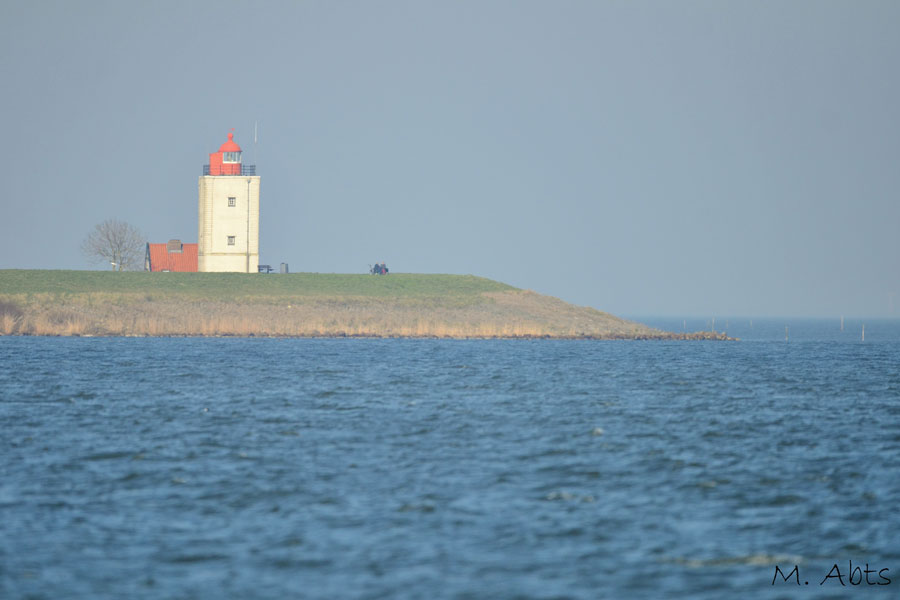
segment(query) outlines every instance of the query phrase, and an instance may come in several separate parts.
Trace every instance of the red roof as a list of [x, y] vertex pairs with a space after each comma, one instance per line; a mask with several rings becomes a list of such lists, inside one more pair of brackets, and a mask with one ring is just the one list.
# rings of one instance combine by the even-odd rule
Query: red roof
[[241, 148], [237, 143], [233, 141], [234, 134], [230, 132], [228, 134], [228, 140], [219, 147], [219, 152], [241, 152]]
[[170, 240], [169, 244], [163, 243], [147, 243], [147, 258], [150, 271], [157, 272], [163, 271], [182, 272], [198, 272], [198, 244], [181, 244], [181, 252], [168, 250], [175, 247]]

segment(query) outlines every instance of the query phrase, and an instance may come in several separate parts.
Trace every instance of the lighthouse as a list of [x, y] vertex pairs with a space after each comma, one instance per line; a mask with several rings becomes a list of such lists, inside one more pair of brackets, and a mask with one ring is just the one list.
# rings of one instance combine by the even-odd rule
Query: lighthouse
[[209, 154], [209, 164], [203, 166], [203, 173], [199, 179], [198, 228], [198, 271], [203, 272], [228, 272], [257, 273], [259, 260], [259, 203], [260, 177], [256, 175], [255, 165], [243, 165], [241, 147], [233, 139], [234, 133], [228, 133], [226, 142], [222, 144], [217, 152]]

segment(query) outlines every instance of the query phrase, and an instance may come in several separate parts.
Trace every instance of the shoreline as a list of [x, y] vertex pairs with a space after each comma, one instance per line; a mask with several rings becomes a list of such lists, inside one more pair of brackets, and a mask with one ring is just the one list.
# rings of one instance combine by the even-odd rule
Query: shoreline
[[321, 334], [301, 335], [241, 334], [219, 334], [207, 335], [185, 334], [181, 335], [173, 334], [152, 335], [148, 334], [76, 334], [54, 333], [40, 334], [20, 333], [6, 334], [0, 333], [0, 337], [29, 337], [106, 338], [205, 339], [354, 339], [377, 340], [495, 340], [548, 341], [560, 340], [569, 341], [737, 341], [741, 338], [730, 337], [720, 332], [699, 332], [675, 334], [665, 332], [661, 335], [631, 336], [562, 336], [540, 335], [502, 336], [476, 336], [388, 335], [362, 334]]
[[680, 333], [664, 331], [588, 307], [576, 306], [555, 298], [474, 276], [398, 274], [384, 275], [297, 274], [281, 275], [82, 272], [62, 271], [0, 271], [0, 335], [123, 337], [181, 337], [437, 339], [733, 340], [715, 330]]
[[631, 341], [741, 341], [722, 332], [701, 331], [686, 333], [678, 333], [662, 331], [656, 334], [567, 335], [537, 334], [486, 335], [472, 334], [441, 335], [423, 334], [389, 334], [330, 332], [302, 334], [238, 333], [223, 332], [210, 334], [182, 333], [155, 334], [134, 332], [128, 333], [88, 333], [68, 332], [65, 325], [56, 332], [50, 331], [41, 333], [19, 332], [6, 333], [0, 330], [0, 337], [67, 337], [90, 338], [169, 338], [210, 339], [221, 338], [244, 339], [370, 339], [374, 340], [399, 339], [422, 340], [511, 340], [534, 341], [538, 340]]

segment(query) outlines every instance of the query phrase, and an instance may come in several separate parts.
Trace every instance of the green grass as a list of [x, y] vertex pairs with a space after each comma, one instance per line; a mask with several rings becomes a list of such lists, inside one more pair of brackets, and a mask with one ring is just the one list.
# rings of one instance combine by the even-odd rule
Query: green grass
[[36, 270], [0, 270], [0, 295], [130, 294], [140, 294], [153, 298], [176, 297], [223, 301], [311, 297], [417, 298], [435, 297], [463, 299], [487, 292], [516, 290], [511, 286], [487, 279], [468, 275], [418, 274], [393, 273], [386, 276], [358, 274], [311, 274], [164, 273], [94, 271]]

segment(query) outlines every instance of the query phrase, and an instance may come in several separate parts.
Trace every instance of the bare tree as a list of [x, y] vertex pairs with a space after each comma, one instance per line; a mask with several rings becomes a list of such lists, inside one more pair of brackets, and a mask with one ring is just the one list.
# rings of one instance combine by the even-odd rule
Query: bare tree
[[135, 270], [141, 267], [144, 256], [145, 244], [145, 238], [136, 228], [125, 222], [113, 219], [109, 219], [98, 224], [84, 240], [81, 249], [85, 256], [93, 262], [109, 262], [114, 270]]

